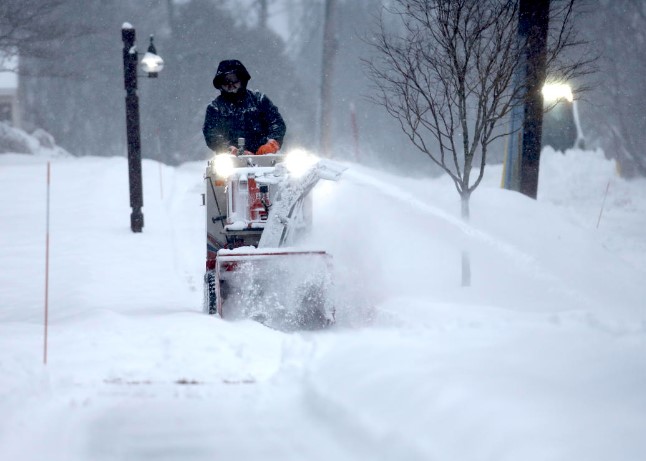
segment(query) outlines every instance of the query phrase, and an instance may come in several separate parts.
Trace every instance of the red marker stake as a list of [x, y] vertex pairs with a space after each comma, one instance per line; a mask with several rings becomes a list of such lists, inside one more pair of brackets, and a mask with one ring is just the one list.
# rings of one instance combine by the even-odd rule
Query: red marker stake
[[44, 329], [44, 348], [43, 363], [47, 365], [48, 341], [48, 301], [49, 267], [49, 238], [50, 194], [50, 174], [51, 170], [50, 161], [47, 164], [47, 188], [46, 211], [46, 242], [45, 273], [45, 306]]

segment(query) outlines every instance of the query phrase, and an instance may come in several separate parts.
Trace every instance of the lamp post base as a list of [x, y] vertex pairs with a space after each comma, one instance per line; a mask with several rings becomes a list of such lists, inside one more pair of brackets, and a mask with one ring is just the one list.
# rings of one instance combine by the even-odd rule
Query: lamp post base
[[139, 210], [133, 210], [130, 217], [131, 221], [131, 228], [132, 232], [139, 233], [137, 232], [142, 232], [142, 231], [144, 224], [144, 218], [143, 213]]

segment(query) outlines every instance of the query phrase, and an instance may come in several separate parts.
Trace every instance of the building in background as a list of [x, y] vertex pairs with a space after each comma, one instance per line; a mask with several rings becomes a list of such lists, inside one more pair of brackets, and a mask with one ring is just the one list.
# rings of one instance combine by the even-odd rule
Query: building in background
[[0, 69], [9, 69], [7, 70], [0, 70], [0, 122], [7, 123], [13, 127], [20, 128], [20, 108], [18, 98], [18, 90], [19, 80], [17, 72], [17, 58], [4, 56], [0, 54]]

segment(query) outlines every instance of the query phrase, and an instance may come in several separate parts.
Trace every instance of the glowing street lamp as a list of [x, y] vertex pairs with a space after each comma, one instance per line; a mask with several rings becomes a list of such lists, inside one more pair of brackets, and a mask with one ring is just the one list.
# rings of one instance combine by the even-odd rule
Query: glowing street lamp
[[542, 93], [546, 112], [543, 119], [543, 127], [542, 146], [549, 145], [556, 150], [563, 152], [574, 147], [582, 147], [584, 143], [579, 123], [576, 102], [573, 97], [572, 87], [568, 83], [560, 82], [547, 82], [542, 89]]
[[148, 48], [141, 61], [141, 66], [143, 71], [147, 73], [149, 78], [157, 78], [160, 71], [163, 70], [164, 62], [162, 58], [157, 54], [156, 49], [153, 42], [153, 35], [150, 35], [150, 43]]
[[542, 91], [543, 96], [545, 104], [552, 104], [562, 100], [565, 100], [569, 102], [573, 102], [573, 95], [571, 87], [569, 84], [565, 83], [548, 82], [543, 86]]

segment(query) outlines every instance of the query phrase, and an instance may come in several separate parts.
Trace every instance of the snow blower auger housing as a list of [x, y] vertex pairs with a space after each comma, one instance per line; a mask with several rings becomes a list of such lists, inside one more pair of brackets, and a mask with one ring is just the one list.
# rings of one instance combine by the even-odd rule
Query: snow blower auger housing
[[[324, 250], [295, 247], [311, 226], [311, 191], [320, 179], [338, 180], [345, 168], [332, 162], [321, 160], [303, 151], [295, 151], [287, 154], [244, 155], [216, 154], [208, 163], [205, 176], [206, 234], [207, 241], [206, 272], [204, 278], [204, 312], [228, 319], [250, 318], [279, 330], [318, 329], [334, 323], [334, 307], [328, 295], [331, 282], [331, 256]], [[244, 140], [240, 139], [238, 152], [244, 152]]]

